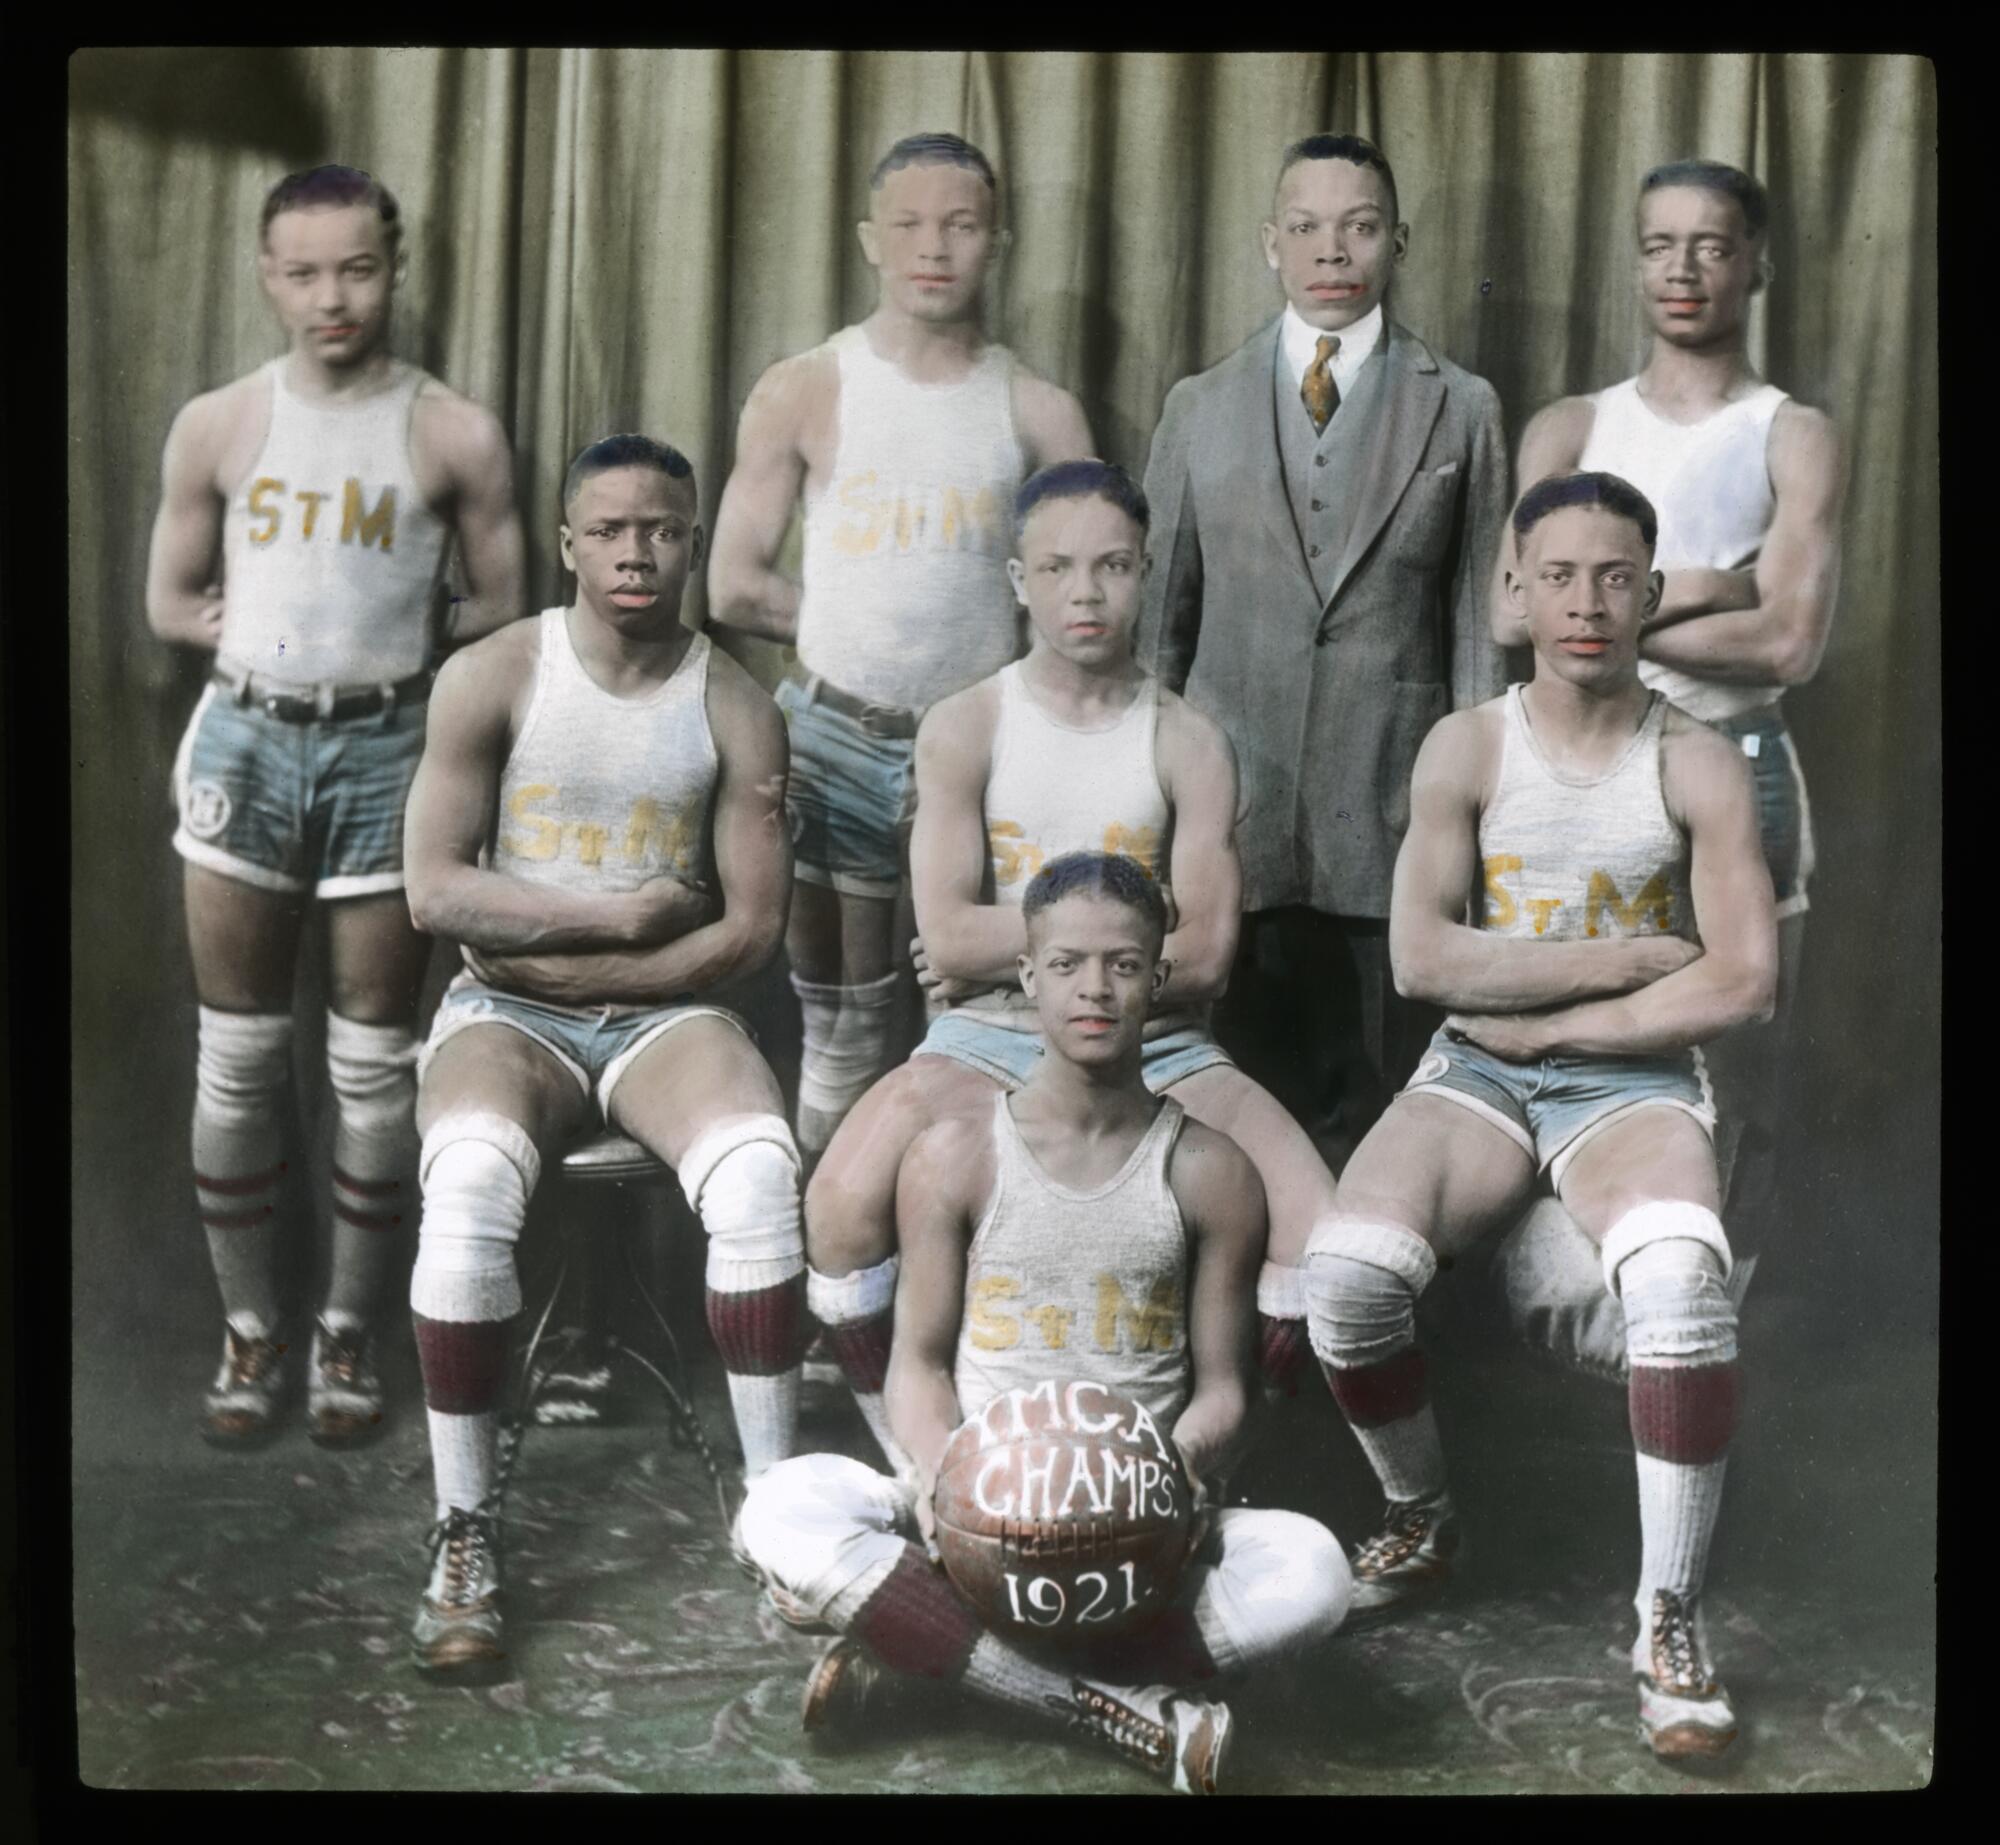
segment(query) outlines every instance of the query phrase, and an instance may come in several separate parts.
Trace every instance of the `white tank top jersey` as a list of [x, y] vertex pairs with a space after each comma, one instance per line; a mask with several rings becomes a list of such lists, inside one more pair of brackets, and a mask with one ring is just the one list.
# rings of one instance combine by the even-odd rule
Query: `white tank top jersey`
[[1504, 745], [1497, 791], [1478, 828], [1484, 883], [1482, 928], [1500, 935], [1554, 942], [1665, 934], [1698, 940], [1689, 887], [1689, 841], [1667, 810], [1662, 787], [1661, 750], [1669, 701], [1654, 692], [1638, 730], [1610, 768], [1592, 780], [1561, 773], [1544, 758], [1531, 729], [1518, 684], [1506, 693]]
[[971, 1240], [954, 1380], [961, 1415], [970, 1418], [1001, 1392], [1050, 1378], [1087, 1378], [1135, 1398], [1169, 1432], [1192, 1394], [1187, 1324], [1187, 1229], [1168, 1181], [1168, 1164], [1185, 1116], [1172, 1098], [1161, 1098], [1157, 1115], [1116, 1176], [1088, 1192], [1057, 1184], [1037, 1164], [1019, 1133], [1004, 1094], [995, 1098], [993, 1123], [997, 1171], [993, 1193]]
[[428, 374], [396, 361], [390, 388], [359, 401], [337, 405], [309, 402], [287, 388], [282, 358], [265, 367], [271, 392], [270, 425], [256, 461], [226, 505], [222, 658], [283, 683], [368, 685], [405, 679], [430, 663], [433, 604], [452, 528], [425, 504], [409, 455], [412, 411]]
[[1019, 651], [1020, 620], [1004, 563], [1011, 551], [1013, 502], [1026, 468], [1011, 409], [1012, 360], [1005, 348], [990, 343], [964, 379], [945, 385], [919, 384], [873, 352], [862, 329], [854, 325], [826, 342], [840, 365], [839, 429], [831, 480], [806, 509], [797, 652], [806, 668], [842, 690], [872, 702], [920, 710], [996, 671]]
[[626, 893], [669, 871], [695, 882], [710, 878], [710, 814], [719, 761], [705, 708], [711, 643], [696, 633], [672, 675], [649, 696], [613, 697], [589, 678], [570, 641], [564, 608], [553, 608], [540, 615], [536, 682], [526, 718], [501, 775], [490, 865], [531, 883], [577, 891]]
[[[1159, 682], [1147, 674], [1132, 705], [1110, 726], [1084, 730], [1060, 722], [1035, 699], [1018, 660], [998, 673], [999, 709], [984, 803], [993, 902], [1019, 908], [1031, 880], [1046, 863], [1073, 851], [1099, 851], [1130, 856], [1161, 882], [1170, 863], [1171, 811], [1157, 771]], [[1017, 986], [979, 995], [959, 1008], [990, 1022], [1029, 1032], [1041, 1029], [1033, 1004]], [[1148, 1019], [1148, 1040], [1206, 1019], [1206, 1008], [1182, 1008]]]
[[[1632, 483], [1651, 501], [1660, 519], [1654, 566], [1662, 570], [1701, 567], [1735, 570], [1751, 565], [1760, 552], [1776, 507], [1767, 462], [1769, 432], [1776, 413], [1789, 394], [1769, 384], [1698, 423], [1684, 426], [1660, 418], [1644, 403], [1635, 377], [1593, 395], [1594, 423], [1578, 465], [1585, 471], [1607, 471]], [[1779, 702], [1780, 687], [1728, 684], [1642, 660], [1641, 680], [1699, 719], [1718, 721]]]

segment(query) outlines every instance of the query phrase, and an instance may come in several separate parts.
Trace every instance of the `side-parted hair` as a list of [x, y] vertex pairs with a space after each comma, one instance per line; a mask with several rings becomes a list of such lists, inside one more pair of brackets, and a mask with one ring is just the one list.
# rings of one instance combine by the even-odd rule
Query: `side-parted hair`
[[268, 246], [268, 232], [275, 217], [292, 210], [362, 205], [373, 206], [382, 222], [388, 253], [393, 261], [400, 247], [401, 227], [399, 205], [387, 188], [366, 171], [345, 166], [329, 164], [285, 176], [268, 192], [260, 213], [259, 246]]
[[1665, 187], [1691, 187], [1708, 190], [1736, 200], [1742, 213], [1746, 233], [1753, 242], [1763, 240], [1768, 222], [1768, 197], [1764, 186], [1747, 172], [1728, 164], [1692, 157], [1664, 164], [1647, 171], [1639, 186], [1641, 200], [1650, 191]]
[[1128, 515], [1145, 533], [1150, 527], [1150, 507], [1143, 491], [1126, 470], [1116, 464], [1095, 457], [1053, 463], [1030, 476], [1016, 494], [1014, 514], [1014, 539], [1018, 550], [1030, 513], [1038, 506], [1049, 501], [1093, 497], [1102, 498]]
[[562, 483], [561, 501], [565, 516], [585, 480], [599, 473], [624, 467], [649, 467], [674, 480], [692, 480], [694, 471], [690, 462], [678, 449], [642, 434], [624, 433], [600, 438], [582, 448], [570, 462]]
[[1386, 157], [1374, 143], [1363, 137], [1351, 134], [1319, 133], [1293, 142], [1284, 151], [1274, 188], [1281, 187], [1284, 176], [1293, 166], [1307, 161], [1339, 159], [1376, 170], [1383, 176], [1388, 188], [1392, 222], [1400, 222], [1399, 196], [1392, 168]]
[[1582, 471], [1544, 477], [1525, 491], [1515, 506], [1511, 519], [1518, 547], [1537, 523], [1558, 511], [1572, 507], [1595, 507], [1633, 521], [1650, 551], [1657, 539], [1658, 521], [1654, 507], [1641, 491], [1614, 473]]
[[871, 194], [880, 189], [888, 175], [911, 165], [942, 164], [957, 166], [978, 173], [994, 195], [997, 207], [998, 189], [994, 168], [982, 151], [959, 136], [948, 132], [926, 132], [903, 137], [891, 146], [874, 167], [870, 181]]
[[1069, 853], [1050, 861], [1034, 876], [1023, 897], [1023, 918], [1031, 933], [1037, 916], [1069, 896], [1084, 894], [1115, 901], [1142, 915], [1159, 940], [1166, 934], [1166, 907], [1157, 882], [1141, 863], [1128, 855], [1090, 851]]

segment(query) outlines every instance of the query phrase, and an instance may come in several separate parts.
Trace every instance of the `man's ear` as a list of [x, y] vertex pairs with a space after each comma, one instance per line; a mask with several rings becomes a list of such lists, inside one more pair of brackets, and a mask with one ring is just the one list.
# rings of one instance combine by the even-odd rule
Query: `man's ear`
[[1649, 574], [1646, 597], [1642, 609], [1642, 623], [1651, 621], [1659, 614], [1664, 590], [1664, 573], [1656, 569]]
[[408, 247], [399, 243], [396, 254], [391, 263], [392, 286], [400, 288], [406, 280], [410, 264]]
[[1398, 223], [1392, 234], [1392, 262], [1398, 266], [1404, 261], [1408, 253], [1410, 238], [1410, 226], [1406, 223]]
[[1274, 222], [1266, 221], [1260, 227], [1260, 235], [1264, 256], [1268, 267], [1275, 272], [1279, 270], [1280, 265], [1278, 251], [1279, 232], [1278, 227]]
[[698, 519], [691, 527], [690, 570], [699, 569], [705, 554], [705, 531]]
[[559, 527], [559, 550], [564, 567], [573, 573], [576, 571], [571, 530], [566, 523]]
[[1775, 277], [1776, 271], [1775, 266], [1768, 256], [1761, 256], [1753, 273], [1749, 291], [1753, 295], [1764, 291]]
[[1151, 998], [1156, 1001], [1162, 996], [1174, 963], [1169, 959], [1162, 957], [1154, 965], [1150, 993]]
[[1025, 566], [1019, 558], [1009, 557], [1006, 562], [1007, 575], [1019, 605], [1024, 608], [1029, 606], [1025, 588]]
[[1024, 953], [1017, 956], [1017, 967], [1018, 975], [1023, 992], [1031, 1000], [1035, 993], [1035, 973], [1032, 959], [1028, 954]]
[[858, 222], [857, 233], [865, 259], [871, 267], [880, 268], [880, 251], [877, 230], [871, 218]]
[[1525, 594], [1525, 581], [1516, 570], [1510, 568], [1504, 571], [1504, 586], [1507, 603], [1515, 618], [1523, 623], [1526, 619]]

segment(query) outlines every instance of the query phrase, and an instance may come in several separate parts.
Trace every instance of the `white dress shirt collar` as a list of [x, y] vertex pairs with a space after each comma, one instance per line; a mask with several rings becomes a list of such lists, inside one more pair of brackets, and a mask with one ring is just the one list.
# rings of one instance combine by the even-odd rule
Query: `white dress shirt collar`
[[[1330, 367], [1335, 387], [1344, 398], [1359, 372], [1382, 338], [1384, 319], [1382, 306], [1379, 302], [1366, 317], [1338, 333], [1341, 344]], [[1302, 385], [1322, 334], [1305, 321], [1288, 302], [1281, 325], [1281, 344], [1284, 362], [1296, 383]]]

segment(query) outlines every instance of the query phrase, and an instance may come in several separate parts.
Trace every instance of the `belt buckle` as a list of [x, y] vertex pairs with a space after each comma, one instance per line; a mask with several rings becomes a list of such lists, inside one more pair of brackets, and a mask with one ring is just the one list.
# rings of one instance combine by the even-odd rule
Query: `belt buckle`
[[312, 701], [314, 715], [317, 720], [323, 722], [333, 719], [339, 688], [332, 682], [319, 682], [314, 689]]
[[892, 733], [888, 727], [893, 721], [895, 713], [893, 708], [871, 703], [863, 703], [857, 721], [865, 734], [880, 740], [890, 740]]

